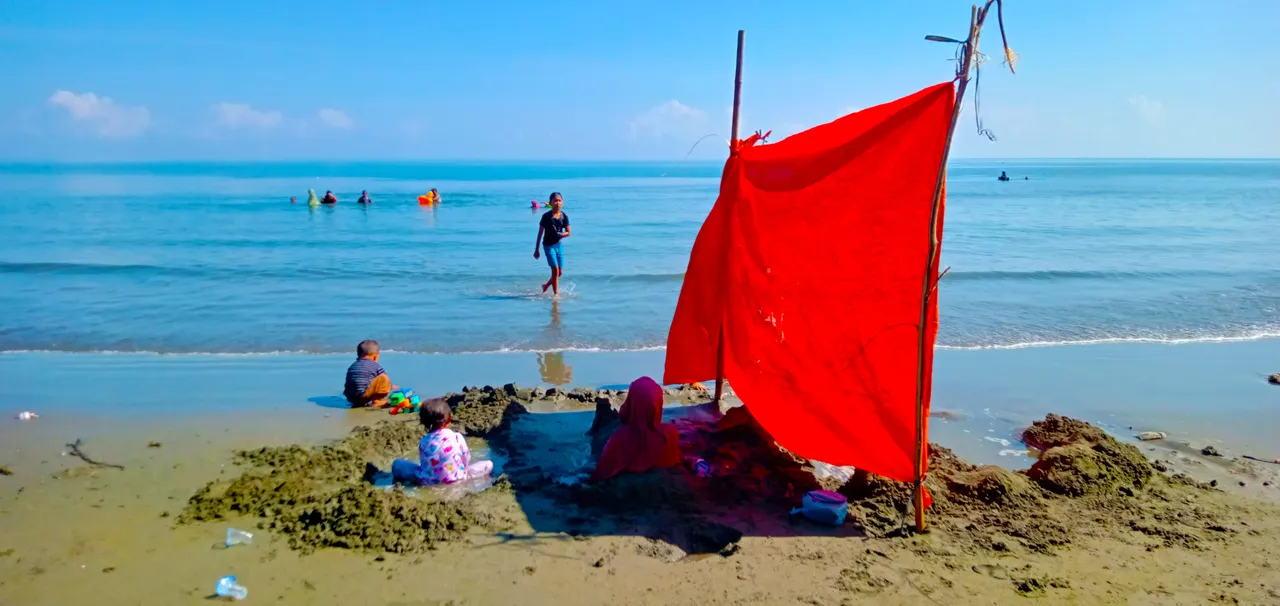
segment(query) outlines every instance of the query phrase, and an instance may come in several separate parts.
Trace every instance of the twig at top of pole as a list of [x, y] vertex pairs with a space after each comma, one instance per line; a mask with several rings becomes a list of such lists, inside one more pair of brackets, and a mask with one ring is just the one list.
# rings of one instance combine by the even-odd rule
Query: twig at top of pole
[[[961, 73], [965, 68], [961, 61], [968, 53], [968, 46], [985, 23], [985, 19], [992, 4], [996, 4], [998, 25], [1002, 38], [1003, 53], [1005, 58], [1005, 63], [1012, 73], [1016, 73], [1015, 66], [1018, 56], [1009, 46], [1003, 22], [1003, 0], [988, 0], [980, 10], [975, 4], [976, 16], [974, 23], [975, 27], [966, 40], [957, 40], [946, 36], [930, 35], [925, 36], [925, 40], [937, 42], [952, 43], [959, 45], [956, 56], [957, 60], [956, 77], [967, 77], [967, 73]], [[979, 55], [975, 51], [975, 56]]]

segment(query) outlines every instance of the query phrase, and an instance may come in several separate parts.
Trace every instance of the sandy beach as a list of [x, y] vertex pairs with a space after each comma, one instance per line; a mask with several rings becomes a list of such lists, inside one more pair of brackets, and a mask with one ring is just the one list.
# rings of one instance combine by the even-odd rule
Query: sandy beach
[[[223, 486], [256, 468], [233, 453], [267, 446], [345, 444], [353, 427], [391, 423], [403, 445], [358, 448], [356, 454], [381, 463], [412, 450], [414, 421], [371, 411], [340, 409], [332, 399], [334, 376], [346, 359], [319, 355], [265, 362], [254, 357], [0, 355], [6, 406], [31, 401], [30, 367], [70, 388], [61, 402], [45, 404], [34, 421], [5, 420], [0, 427], [0, 463], [13, 473], [0, 478], [0, 602], [18, 604], [75, 603], [112, 595], [116, 603], [171, 604], [204, 599], [220, 576], [236, 574], [254, 602], [388, 604], [1003, 603], [1029, 596], [1050, 603], [1280, 603], [1280, 572], [1276, 567], [1280, 521], [1276, 467], [1241, 458], [1245, 454], [1266, 455], [1267, 431], [1276, 427], [1275, 392], [1250, 365], [1275, 356], [1275, 341], [1184, 346], [1128, 344], [998, 351], [940, 351], [933, 439], [969, 461], [1025, 469], [1031, 461], [1013, 437], [1050, 409], [1095, 422], [1126, 442], [1138, 430], [1166, 430], [1171, 438], [1139, 445], [1157, 471], [1139, 488], [1067, 499], [1028, 484], [978, 509], [955, 497], [934, 507], [932, 533], [897, 537], [873, 507], [836, 530], [787, 518], [783, 493], [733, 503], [664, 513], [603, 515], [542, 486], [581, 465], [592, 404], [571, 399], [535, 405], [533, 412], [504, 429], [492, 451], [507, 479], [458, 505], [465, 524], [401, 554], [375, 548], [307, 547], [285, 525], [232, 511], [223, 520], [190, 520], [190, 499], [208, 485]], [[656, 373], [662, 353], [569, 354], [560, 361], [574, 376], [544, 377], [546, 355], [450, 356], [387, 356], [387, 367], [421, 392], [434, 394], [504, 376], [529, 384], [615, 388], [640, 372]], [[256, 532], [253, 544], [221, 548], [228, 525]], [[77, 437], [89, 457], [125, 468], [94, 468], [65, 452]], [[142, 373], [166, 378], [142, 395], [126, 389]], [[934, 477], [968, 477], [965, 468], [935, 464]], [[227, 381], [246, 366], [260, 370], [247, 383]], [[669, 419], [700, 409], [671, 405]], [[1138, 372], [1134, 360], [1164, 372]], [[1223, 456], [1204, 456], [1203, 447], [1214, 446]], [[355, 476], [337, 485], [359, 485]]]
[[1091, 3], [985, 2], [857, 6], [851, 3], [448, 3], [173, 5], [125, 0], [115, 3], [6, 3], [0, 36], [10, 94], [0, 95], [0, 606], [251, 604], [371, 606], [886, 605], [1280, 605], [1280, 237], [1280, 137], [1265, 58], [1280, 55], [1280, 2]]

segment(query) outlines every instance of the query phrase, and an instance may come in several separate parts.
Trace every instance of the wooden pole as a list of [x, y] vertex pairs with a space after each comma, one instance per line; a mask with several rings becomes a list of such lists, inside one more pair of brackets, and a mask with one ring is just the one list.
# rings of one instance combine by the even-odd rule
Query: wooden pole
[[927, 456], [926, 414], [924, 409], [927, 378], [925, 370], [925, 360], [928, 346], [926, 326], [930, 307], [929, 303], [934, 293], [933, 274], [936, 268], [939, 244], [937, 233], [937, 224], [945, 182], [946, 169], [954, 132], [962, 107], [963, 96], [969, 80], [969, 72], [978, 49], [979, 36], [986, 8], [980, 11], [976, 3], [972, 8], [969, 35], [966, 41], [965, 53], [957, 72], [959, 81], [953, 111], [935, 184], [929, 228], [929, 247], [924, 273], [921, 308], [918, 327], [918, 363], [916, 401], [916, 423], [915, 474], [914, 494], [915, 526], [917, 532], [924, 532], [926, 528], [924, 513], [924, 479]]
[[731, 148], [736, 148], [736, 143], [739, 138], [740, 107], [745, 43], [745, 30], [739, 30], [737, 38], [737, 52], [732, 116], [731, 131]]
[[[739, 30], [737, 37], [737, 51], [731, 128], [730, 149], [731, 153], [737, 153], [737, 147], [739, 138], [741, 94], [745, 41], [745, 30]], [[718, 338], [714, 400], [718, 405], [721, 401], [723, 396], [725, 353], [725, 340], [724, 317], [722, 312], [721, 323]]]

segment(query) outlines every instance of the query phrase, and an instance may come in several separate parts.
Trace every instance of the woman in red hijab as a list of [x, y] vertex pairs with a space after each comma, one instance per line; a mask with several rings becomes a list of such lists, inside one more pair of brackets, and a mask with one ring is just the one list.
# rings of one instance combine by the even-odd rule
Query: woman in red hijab
[[592, 481], [601, 481], [623, 473], [638, 473], [650, 470], [677, 466], [681, 460], [678, 442], [679, 437], [674, 425], [661, 423], [663, 400], [663, 390], [657, 382], [646, 376], [636, 380], [630, 386], [626, 400], [619, 410], [619, 417], [622, 425], [609, 439], [591, 476]]

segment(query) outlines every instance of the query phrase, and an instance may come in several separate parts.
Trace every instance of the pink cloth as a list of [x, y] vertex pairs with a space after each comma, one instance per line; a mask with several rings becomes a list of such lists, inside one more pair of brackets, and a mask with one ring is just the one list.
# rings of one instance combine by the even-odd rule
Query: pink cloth
[[469, 478], [468, 468], [471, 464], [469, 448], [463, 435], [446, 428], [428, 433], [421, 441], [419, 447], [421, 466], [419, 473], [421, 484], [426, 485], [448, 484]]

